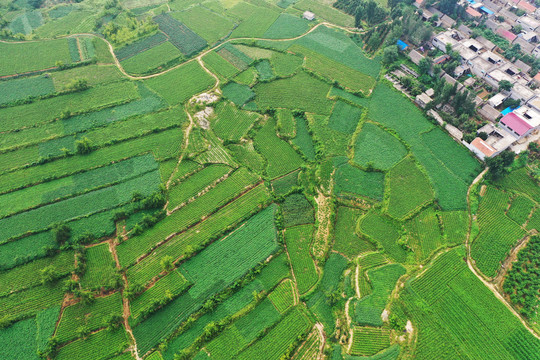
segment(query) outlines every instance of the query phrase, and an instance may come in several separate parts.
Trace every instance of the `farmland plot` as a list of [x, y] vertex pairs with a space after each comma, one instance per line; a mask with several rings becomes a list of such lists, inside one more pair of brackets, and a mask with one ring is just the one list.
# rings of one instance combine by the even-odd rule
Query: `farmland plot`
[[407, 149], [398, 139], [374, 124], [370, 123], [365, 123], [362, 127], [362, 129], [355, 141], [354, 154], [354, 161], [364, 168], [370, 165], [377, 169], [385, 171], [389, 169], [403, 158], [407, 153]]
[[382, 246], [387, 254], [395, 260], [399, 262], [405, 262], [407, 255], [407, 253], [397, 242], [400, 236], [396, 223], [373, 211], [371, 211], [359, 221], [359, 228], [360, 232], [369, 237], [374, 241], [375, 241]]
[[[57, 61], [61, 61], [65, 64], [71, 63], [68, 47], [68, 43], [66, 39], [56, 39], [56, 40], [16, 43], [0, 43], [0, 61], [3, 65], [0, 71], [0, 76], [18, 74], [52, 68], [54, 67]], [[34, 54], [30, 58], [28, 54]]]
[[369, 356], [377, 353], [390, 346], [390, 331], [386, 329], [363, 327], [355, 327], [353, 331], [353, 340], [351, 350], [351, 354], [359, 356]]
[[347, 163], [338, 167], [335, 174], [335, 189], [336, 193], [344, 197], [351, 196], [364, 196], [379, 201], [383, 200], [384, 186], [384, 174], [379, 172], [367, 172], [360, 169]]
[[111, 314], [122, 315], [122, 297], [119, 291], [108, 296], [96, 298], [94, 302], [87, 304], [80, 302], [74, 305], [69, 306], [64, 309], [61, 320], [56, 330], [55, 335], [60, 343], [64, 343], [77, 337], [77, 328], [85, 326], [90, 332], [98, 329], [107, 327], [106, 320]]
[[[539, 359], [540, 346], [535, 338], [522, 327], [518, 320], [468, 269], [461, 256], [454, 250], [440, 256], [430, 268], [420, 277], [414, 280], [411, 287], [403, 294], [404, 302], [411, 309], [408, 313], [412, 318], [413, 323], [420, 328], [417, 348], [415, 355], [417, 359], [447, 358], [455, 358], [456, 354], [465, 354], [474, 355], [476, 359], [508, 358], [523, 359], [528, 358]], [[423, 306], [414, 305], [412, 301], [416, 301]]]
[[184, 24], [175, 19], [168, 14], [160, 14], [153, 19], [159, 26], [160, 30], [168, 36], [170, 42], [182, 52], [186, 57], [190, 57], [208, 45], [205, 40], [195, 33]]
[[115, 273], [115, 266], [113, 266], [114, 262], [112, 255], [109, 248], [109, 244], [105, 243], [100, 245], [91, 247], [86, 250], [86, 271], [81, 280], [81, 286], [88, 289], [95, 289], [107, 285], [117, 277]]
[[[256, 148], [267, 161], [267, 175], [271, 178], [275, 178], [286, 174], [300, 167], [303, 162], [301, 158], [288, 143], [278, 137], [275, 130], [276, 122], [273, 118], [267, 119], [267, 121], [259, 131], [255, 137], [255, 144]], [[276, 154], [281, 154], [278, 158]]]
[[382, 267], [368, 271], [368, 275], [372, 286], [372, 293], [355, 304], [355, 320], [359, 325], [382, 326], [381, 314], [397, 281], [405, 272], [405, 268], [398, 264], [389, 264]]
[[158, 343], [161, 338], [170, 334], [188, 316], [202, 306], [206, 298], [222, 290], [242, 276], [258, 263], [277, 250], [276, 233], [274, 226], [274, 207], [270, 207], [249, 220], [230, 235], [208, 247], [196, 256], [182, 265], [180, 270], [193, 285], [186, 294], [179, 297], [157, 312], [151, 317], [134, 328], [134, 334], [138, 341], [139, 353], [145, 353]]
[[171, 13], [173, 14], [171, 16], [177, 19], [186, 25], [210, 44], [213, 44], [219, 40], [227, 36], [234, 27], [234, 23], [228, 18], [209, 9], [202, 5], [190, 7], [182, 12]]
[[13, 80], [0, 82], [0, 105], [3, 105], [22, 100], [48, 95], [55, 92], [55, 88], [51, 79], [43, 76], [39, 76], [37, 77]]
[[364, 239], [360, 238], [356, 233], [356, 229], [357, 221], [363, 213], [361, 210], [347, 207], [338, 207], [335, 226], [333, 249], [343, 254], [349, 258], [353, 258], [363, 252], [375, 249], [372, 244]]
[[311, 255], [311, 246], [313, 230], [313, 225], [307, 224], [288, 228], [285, 233], [285, 241], [291, 262], [293, 271], [297, 285], [299, 293], [303, 294], [309, 291], [316, 283], [319, 276], [315, 265]]
[[486, 193], [481, 199], [478, 211], [478, 225], [480, 229], [478, 236], [473, 242], [471, 248], [471, 255], [475, 260], [477, 266], [484, 274], [491, 277], [495, 275], [499, 268], [500, 264], [517, 241], [523, 237], [525, 233], [520, 227], [505, 214], [510, 199], [508, 194], [492, 187], [488, 187]]
[[222, 102], [216, 106], [216, 120], [212, 123], [212, 127], [217, 136], [223, 140], [239, 140], [246, 135], [248, 131], [254, 124], [254, 123], [260, 119], [260, 115], [256, 113], [239, 110], [232, 103]]
[[[269, 83], [262, 83], [255, 86], [254, 90], [257, 96], [256, 101], [259, 107], [263, 109], [268, 108], [287, 108], [295, 111], [295, 109], [318, 114], [329, 115], [331, 111], [332, 103], [326, 96], [331, 86], [317, 79], [304, 72], [301, 72], [289, 78], [276, 80]], [[298, 93], [299, 88], [306, 90]]]
[[402, 161], [391, 169], [388, 174], [389, 180], [389, 198], [387, 206], [388, 214], [397, 219], [404, 219], [412, 213], [416, 211], [421, 207], [433, 200], [433, 193], [429, 181], [412, 159], [408, 158]]

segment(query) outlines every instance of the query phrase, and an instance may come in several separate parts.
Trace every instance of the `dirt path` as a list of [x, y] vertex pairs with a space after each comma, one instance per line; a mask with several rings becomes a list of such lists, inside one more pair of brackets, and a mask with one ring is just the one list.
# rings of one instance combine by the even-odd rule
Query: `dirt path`
[[[132, 331], [131, 327], [129, 323], [130, 311], [129, 299], [124, 296], [124, 292], [128, 287], [128, 281], [125, 271], [122, 275], [124, 283], [124, 288], [120, 291], [122, 292], [123, 310], [123, 320], [124, 326], [127, 332], [132, 340], [132, 345], [130, 349], [134, 357], [138, 360], [142, 360], [139, 356], [136, 339]], [[109, 248], [113, 256], [117, 268], [121, 270], [121, 267], [116, 249], [116, 238], [111, 238], [109, 241]]]
[[[296, 40], [306, 36], [317, 29], [318, 27], [323, 26], [340, 29], [349, 33], [362, 33], [363, 31], [354, 28], [344, 27], [327, 22], [321, 22], [313, 27], [305, 33], [296, 37], [291, 38], [277, 39], [254, 38], [244, 37], [229, 39], [203, 52], [196, 57], [158, 73], [144, 76], [132, 76], [126, 72], [120, 63], [114, 52], [114, 49], [111, 43], [106, 39], [98, 35], [91, 33], [82, 33], [66, 35], [64, 38], [80, 36], [88, 36], [97, 37], [106, 42], [107, 45], [117, 67], [122, 74], [132, 80], [141, 80], [153, 78], [167, 73], [194, 61], [202, 63], [202, 57], [207, 54], [226, 43], [237, 40], [274, 41], [279, 42]], [[41, 40], [25, 41], [10, 41], [0, 40], [3, 43], [24, 43], [51, 40], [53, 39], [39, 39]], [[215, 78], [217, 82], [216, 86], [219, 85], [219, 79], [203, 66], [205, 70]], [[9, 75], [6, 77], [19, 76], [21, 74], [15, 74], [13, 75]]]
[[324, 347], [326, 343], [326, 337], [324, 331], [323, 326], [321, 323], [317, 322], [314, 326], [314, 328], [318, 331], [318, 335], [321, 343], [320, 343], [317, 360], [322, 360], [324, 357]]
[[535, 337], [540, 340], [540, 337], [529, 325], [517, 312], [506, 300], [497, 290], [496, 286], [484, 279], [484, 278], [476, 268], [472, 262], [471, 253], [471, 247], [470, 245], [471, 241], [470, 237], [472, 224], [472, 215], [470, 209], [470, 192], [473, 186], [481, 180], [484, 176], [488, 170], [488, 167], [477, 176], [469, 187], [467, 193], [467, 202], [469, 210], [469, 219], [470, 221], [466, 239], [467, 265], [473, 274], [506, 306], [519, 320], [528, 331]]

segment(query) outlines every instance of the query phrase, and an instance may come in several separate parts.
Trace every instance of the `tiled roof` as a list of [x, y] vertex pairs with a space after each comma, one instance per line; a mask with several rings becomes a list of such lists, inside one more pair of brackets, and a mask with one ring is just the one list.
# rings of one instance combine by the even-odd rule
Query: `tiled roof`
[[503, 117], [501, 120], [501, 124], [502, 123], [515, 132], [520, 136], [524, 135], [525, 133], [533, 127], [519, 116], [512, 112]]
[[489, 157], [493, 155], [496, 151], [496, 150], [479, 137], [476, 137], [471, 143], [471, 145], [478, 149], [481, 152], [487, 157]]

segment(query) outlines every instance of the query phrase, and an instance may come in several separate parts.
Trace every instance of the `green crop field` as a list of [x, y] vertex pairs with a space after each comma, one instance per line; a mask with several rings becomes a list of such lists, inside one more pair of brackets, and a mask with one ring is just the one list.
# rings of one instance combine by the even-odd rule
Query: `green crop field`
[[473, 242], [471, 249], [471, 255], [475, 260], [477, 266], [484, 274], [491, 277], [495, 276], [501, 262], [503, 261], [510, 250], [519, 240], [525, 236], [525, 233], [516, 222], [512, 221], [505, 213], [510, 199], [508, 194], [492, 187], [488, 187], [485, 195], [481, 198], [478, 211], [478, 226], [480, 230], [478, 236]]
[[418, 260], [421, 261], [426, 258], [438, 248], [443, 245], [443, 237], [440, 226], [438, 217], [433, 208], [427, 208], [421, 212], [407, 223], [406, 227], [410, 236], [409, 244], [414, 250]]
[[203, 6], [193, 6], [181, 12], [175, 13], [171, 15], [186, 25], [210, 44], [212, 44], [225, 37], [234, 28], [234, 22], [230, 19]]
[[[331, 87], [329, 85], [315, 78], [304, 72], [301, 72], [290, 78], [276, 80], [269, 83], [262, 83], [255, 86], [254, 90], [256, 94], [256, 102], [260, 108], [287, 108], [293, 110], [300, 110], [320, 114], [327, 115], [331, 113], [332, 102], [325, 97]], [[306, 90], [298, 93], [298, 87]]]
[[160, 29], [168, 38], [171, 43], [186, 56], [191, 56], [203, 49], [207, 44], [205, 40], [190, 29], [183, 23], [178, 21], [166, 13], [162, 13], [154, 18]]
[[98, 329], [107, 327], [107, 317], [111, 314], [121, 315], [122, 311], [122, 295], [118, 292], [105, 297], [101, 297], [89, 304], [82, 303], [82, 302], [66, 307], [63, 311], [61, 320], [56, 330], [55, 335], [60, 343], [64, 343], [77, 337], [77, 329], [80, 327], [86, 327], [90, 332]]
[[390, 264], [367, 272], [369, 277], [372, 289], [372, 293], [355, 304], [355, 320], [359, 325], [382, 326], [381, 315], [390, 295], [394, 288], [397, 281], [405, 272], [405, 268], [398, 264]]
[[213, 78], [204, 71], [198, 63], [194, 62], [190, 62], [161, 76], [146, 80], [146, 85], [163, 97], [169, 104], [183, 103], [192, 96], [209, 88], [214, 82]]
[[86, 263], [87, 269], [81, 280], [81, 285], [86, 288], [92, 289], [96, 288], [110, 280], [114, 275], [115, 266], [113, 266], [113, 258], [108, 244], [97, 245], [86, 250]]
[[374, 124], [370, 123], [365, 123], [362, 127], [361, 131], [355, 141], [354, 154], [354, 161], [363, 167], [372, 166], [377, 169], [385, 171], [389, 169], [403, 158], [407, 154], [407, 150], [403, 144], [398, 139]]
[[388, 174], [389, 180], [389, 197], [387, 207], [388, 214], [397, 219], [403, 219], [419, 208], [430, 202], [433, 198], [433, 193], [428, 179], [411, 158], [407, 158], [402, 161], [391, 169]]
[[240, 110], [231, 103], [222, 102], [216, 106], [216, 118], [211, 125], [217, 136], [224, 140], [235, 140], [237, 141], [244, 137], [250, 128], [257, 122], [260, 117], [260, 115], [256, 113]]
[[347, 163], [338, 167], [335, 173], [335, 189], [337, 194], [344, 196], [351, 194], [354, 195], [364, 196], [376, 200], [383, 200], [384, 186], [384, 174], [379, 172], [367, 172], [360, 169]]
[[366, 356], [373, 355], [390, 346], [390, 330], [366, 327], [355, 327], [353, 331], [353, 337], [351, 349], [350, 348], [351, 354], [359, 356]]
[[330, 81], [336, 81], [346, 88], [354, 92], [360, 92], [368, 96], [376, 83], [375, 79], [348, 66], [344, 65], [321, 54], [299, 45], [295, 45], [290, 48], [291, 51], [302, 55], [306, 58], [304, 66], [311, 71], [316, 73], [320, 76]]
[[[56, 40], [22, 43], [0, 43], [0, 61], [3, 65], [0, 69], [0, 76], [18, 74], [34, 71], [48, 69], [55, 67], [58, 60], [66, 64], [72, 63], [68, 48], [68, 43], [66, 39], [58, 39]], [[28, 54], [33, 54], [29, 58]]]
[[359, 221], [359, 228], [360, 232], [369, 237], [383, 247], [390, 257], [399, 262], [404, 262], [408, 253], [397, 243], [400, 236], [400, 234], [394, 222], [380, 214], [376, 213], [375, 211], [371, 211]]
[[329, 119], [328, 125], [331, 129], [350, 135], [355, 131], [359, 121], [362, 114], [362, 109], [352, 106], [347, 103], [341, 101], [337, 101], [333, 109], [332, 113]]
[[318, 279], [318, 273], [315, 264], [311, 255], [311, 246], [313, 230], [313, 225], [308, 224], [287, 228], [285, 235], [285, 241], [291, 262], [292, 268], [297, 285], [299, 293], [303, 294], [310, 290], [316, 283]]
[[[288, 143], [278, 137], [276, 133], [276, 121], [273, 119], [269, 119], [256, 135], [255, 140], [257, 147], [256, 148], [267, 161], [267, 167], [266, 171], [269, 177], [274, 178], [284, 175], [296, 169], [301, 166], [303, 162], [301, 158]], [[277, 151], [280, 155], [278, 158], [275, 155]]]
[[341, 253], [350, 258], [354, 257], [365, 251], [372, 250], [373, 246], [367, 241], [359, 237], [356, 233], [356, 225], [358, 220], [363, 213], [361, 210], [347, 207], [339, 207], [337, 211], [336, 217], [334, 237], [334, 244], [333, 249]]
[[155, 70], [161, 70], [165, 65], [173, 62], [181, 57], [182, 55], [176, 47], [169, 42], [165, 42], [138, 54], [125, 60], [121, 63], [125, 71], [134, 74], [143, 74], [151, 72]]
[[175, 185], [171, 190], [169, 194], [169, 208], [173, 209], [177, 206], [182, 204], [198, 194], [231, 171], [230, 166], [215, 164], [217, 165], [211, 165], [194, 174], [191, 176]]
[[[351, 0], [170, 0], [78, 1], [0, 0], [0, 359], [27, 360], [211, 360], [313, 360], [434, 360], [477, 359], [540, 360], [537, 259], [540, 224], [539, 156], [535, 145], [520, 144], [528, 151], [517, 155], [513, 164], [508, 153], [478, 161], [465, 143], [481, 124], [475, 106], [428, 70], [399, 87], [390, 81], [402, 63], [419, 72], [408, 60], [410, 50], [391, 53], [398, 38], [414, 48], [443, 29], [419, 21], [420, 11], [409, 2]], [[465, 141], [457, 141], [413, 99], [418, 93], [433, 88], [434, 108], [447, 123], [454, 116]], [[535, 67], [517, 48], [515, 57]], [[443, 3], [429, 5], [443, 13]], [[456, 19], [470, 28], [471, 19]]]
[[295, 296], [294, 293], [295, 291], [293, 281], [287, 280], [278, 285], [273, 292], [269, 294], [269, 298], [273, 304], [280, 313], [284, 313], [288, 308], [294, 304], [294, 300]]
[[309, 22], [306, 20], [297, 16], [285, 13], [282, 13], [270, 27], [266, 31], [263, 35], [264, 38], [273, 39], [284, 39], [296, 37], [301, 35], [305, 33], [309, 28]]

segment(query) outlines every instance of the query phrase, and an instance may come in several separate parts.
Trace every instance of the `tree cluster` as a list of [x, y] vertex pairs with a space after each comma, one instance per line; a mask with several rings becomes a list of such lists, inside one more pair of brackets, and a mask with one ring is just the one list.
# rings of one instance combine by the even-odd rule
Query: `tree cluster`
[[337, 0], [333, 5], [334, 7], [343, 11], [346, 13], [355, 17], [355, 26], [359, 28], [362, 27], [362, 22], [366, 22], [370, 26], [378, 24], [382, 22], [387, 18], [388, 14], [387, 10], [378, 5], [374, 0]]
[[540, 303], [540, 237], [534, 235], [530, 240], [526, 247], [518, 253], [517, 261], [513, 264], [511, 269], [508, 272], [503, 287], [504, 292], [509, 295], [512, 302], [519, 307], [522, 315], [530, 319], [534, 317], [538, 310]]

